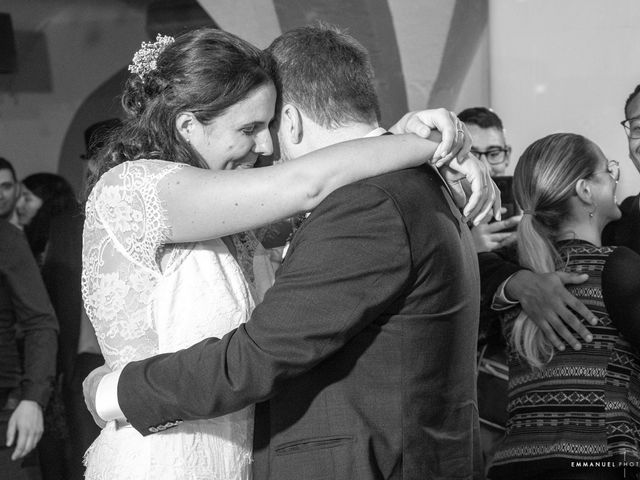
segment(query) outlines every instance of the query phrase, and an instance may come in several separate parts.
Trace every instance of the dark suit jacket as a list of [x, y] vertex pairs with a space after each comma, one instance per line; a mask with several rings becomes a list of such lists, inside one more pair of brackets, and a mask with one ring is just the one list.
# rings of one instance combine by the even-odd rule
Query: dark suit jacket
[[620, 206], [622, 213], [622, 218], [607, 225], [603, 233], [603, 244], [608, 245], [625, 246], [640, 254], [640, 193], [639, 195], [627, 197]]
[[343, 187], [323, 201], [298, 230], [273, 286], [247, 323], [219, 340], [210, 338], [186, 350], [129, 364], [120, 377], [117, 399], [129, 422], [144, 435], [167, 422], [218, 416], [257, 402], [254, 442], [254, 480], [349, 479], [419, 479], [469, 478], [482, 476], [477, 447], [478, 422], [475, 387], [475, 364], [479, 295], [478, 265], [470, 233], [439, 177], [428, 167], [392, 173]]

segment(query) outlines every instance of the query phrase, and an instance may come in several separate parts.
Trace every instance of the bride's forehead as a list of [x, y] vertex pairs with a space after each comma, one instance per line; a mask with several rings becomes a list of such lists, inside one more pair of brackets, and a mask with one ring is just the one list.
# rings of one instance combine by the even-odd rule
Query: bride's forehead
[[230, 106], [219, 118], [229, 122], [239, 123], [262, 122], [268, 122], [273, 118], [275, 110], [276, 94], [275, 89], [272, 84], [261, 86], [250, 92], [248, 96], [242, 100]]

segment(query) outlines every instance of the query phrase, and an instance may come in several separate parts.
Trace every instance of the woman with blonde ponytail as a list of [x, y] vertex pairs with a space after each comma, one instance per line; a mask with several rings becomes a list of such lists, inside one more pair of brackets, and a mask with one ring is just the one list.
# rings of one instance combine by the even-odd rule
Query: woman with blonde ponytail
[[[559, 270], [574, 273], [589, 273], [589, 281], [570, 287], [571, 293], [584, 303], [598, 319], [597, 325], [590, 327], [594, 341], [582, 345], [580, 350], [568, 349], [557, 351], [534, 322], [521, 311], [512, 311], [504, 317], [504, 329], [509, 345], [509, 394], [507, 431], [503, 442], [496, 453], [489, 474], [490, 479], [595, 479], [624, 478], [623, 461], [627, 461], [626, 474], [630, 473], [629, 466], [640, 462], [640, 403], [632, 392], [640, 392], [640, 377], [632, 372], [640, 372], [640, 361], [634, 345], [640, 345], [640, 336], [621, 320], [611, 319], [603, 299], [603, 288], [610, 292], [622, 291], [623, 280], [634, 272], [621, 271], [611, 274], [612, 264], [618, 269], [637, 268], [640, 257], [623, 247], [603, 247], [601, 241], [602, 229], [610, 222], [620, 217], [615, 195], [619, 172], [617, 162], [608, 160], [594, 143], [580, 135], [563, 133], [546, 136], [529, 146], [519, 160], [514, 173], [514, 197], [524, 213], [518, 228], [518, 254], [520, 265], [537, 273], [547, 273]], [[614, 294], [608, 295], [607, 304], [618, 304]], [[602, 285], [605, 276], [609, 285]]]

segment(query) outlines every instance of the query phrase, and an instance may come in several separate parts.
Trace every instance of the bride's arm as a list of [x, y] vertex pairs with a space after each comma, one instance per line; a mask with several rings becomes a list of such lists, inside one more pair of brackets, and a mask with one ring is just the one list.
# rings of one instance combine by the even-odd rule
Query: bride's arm
[[172, 242], [187, 242], [219, 237], [254, 228], [315, 207], [329, 194], [337, 188], [361, 179], [422, 164], [433, 156], [438, 144], [412, 135], [390, 135], [378, 137], [348, 141], [315, 151], [297, 159], [267, 167], [253, 169], [216, 171], [187, 167], [180, 169], [161, 180], [158, 186], [158, 193], [167, 215], [168, 240]]

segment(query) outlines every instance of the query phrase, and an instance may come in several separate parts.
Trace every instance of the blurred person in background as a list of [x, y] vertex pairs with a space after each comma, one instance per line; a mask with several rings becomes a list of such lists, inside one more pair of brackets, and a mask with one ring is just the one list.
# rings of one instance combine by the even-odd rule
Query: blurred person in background
[[[17, 207], [19, 221], [23, 226], [33, 253], [40, 261], [43, 279], [60, 324], [60, 328], [56, 390], [45, 416], [46, 428], [39, 450], [44, 480], [70, 479], [79, 480], [85, 475], [82, 460], [84, 453], [99, 433], [99, 429], [95, 424], [85, 406], [82, 394], [82, 380], [90, 371], [104, 363], [93, 328], [86, 316], [82, 302], [80, 281], [82, 264], [82, 232], [84, 217], [73, 189], [63, 177], [50, 173], [36, 173], [23, 179], [23, 193]], [[87, 146], [89, 160], [95, 154], [100, 144], [105, 126], [102, 122], [91, 128]]]
[[[590, 327], [594, 341], [582, 345], [582, 349], [556, 349], [538, 325], [520, 308], [510, 310], [505, 316], [505, 334], [509, 341], [509, 398], [506, 436], [495, 454], [489, 477], [493, 479], [599, 479], [635, 478], [640, 455], [639, 449], [640, 411], [634, 397], [640, 388], [638, 347], [640, 343], [640, 329], [630, 315], [611, 319], [609, 309], [627, 308], [618, 293], [629, 283], [628, 279], [640, 277], [640, 256], [626, 248], [603, 246], [600, 238], [605, 225], [621, 216], [615, 197], [619, 176], [619, 162], [607, 159], [597, 145], [580, 135], [564, 133], [546, 136], [530, 145], [520, 158], [514, 174], [514, 194], [524, 213], [518, 228], [518, 257], [520, 265], [541, 275], [560, 271], [574, 273], [588, 272], [589, 277], [585, 284], [569, 287], [570, 292], [589, 309], [596, 322]], [[611, 292], [603, 303], [603, 290]]]
[[502, 121], [494, 111], [485, 107], [472, 107], [464, 110], [459, 113], [459, 119], [464, 122], [472, 137], [473, 142], [471, 152], [478, 158], [484, 161], [490, 169], [490, 173], [493, 178], [502, 176], [506, 176], [506, 170], [510, 161], [511, 147], [507, 145]]
[[[0, 220], [0, 439], [0, 479], [12, 480], [27, 479], [33, 473], [38, 461], [33, 454], [29, 455], [37, 445], [43, 433], [43, 411], [49, 400], [55, 369], [58, 325], [37, 266], [23, 232], [5, 220]], [[18, 341], [18, 334], [22, 337], [23, 349], [21, 354]], [[13, 172], [11, 164], [2, 162], [7, 168], [0, 169]]]
[[16, 209], [19, 224], [22, 226], [34, 256], [41, 267], [49, 237], [51, 220], [58, 215], [70, 212], [75, 214], [79, 213], [79, 205], [75, 194], [70, 184], [61, 176], [51, 173], [35, 173], [22, 180], [22, 194], [17, 202]]
[[[516, 238], [514, 230], [520, 218], [512, 193], [512, 177], [505, 174], [510, 161], [511, 147], [507, 144], [502, 121], [494, 111], [485, 107], [471, 107], [460, 112], [459, 117], [466, 125], [472, 137], [471, 152], [488, 166], [493, 179], [500, 190], [503, 209], [503, 220], [483, 223], [471, 227], [471, 232], [477, 253], [512, 246]], [[489, 309], [482, 309], [480, 316], [478, 338], [478, 377], [477, 382], [481, 440], [484, 462], [488, 465], [495, 450], [504, 436], [507, 417], [507, 388], [508, 372], [505, 341], [502, 334], [499, 315]]]
[[[566, 289], [566, 285], [583, 283], [588, 278], [586, 274], [569, 274], [565, 272], [556, 272], [539, 274], [521, 267], [513, 255], [495, 251], [481, 253], [479, 257], [482, 282], [482, 309], [498, 310], [519, 305], [540, 327], [555, 347], [560, 350], [565, 349], [565, 343], [576, 349], [582, 348], [582, 341], [590, 342], [593, 337], [582, 319], [591, 324], [597, 323], [589, 310]], [[606, 226], [602, 235], [603, 244], [625, 246], [640, 254], [640, 194], [626, 198], [620, 206], [622, 217]], [[624, 108], [625, 119], [621, 122], [627, 134], [629, 157], [640, 173], [640, 84], [627, 97]]]
[[[603, 240], [606, 244], [619, 245], [624, 245], [640, 253], [640, 193], [625, 198], [620, 205], [622, 215], [621, 219], [608, 225], [603, 234]], [[629, 96], [626, 101], [624, 110], [625, 118], [622, 122], [628, 141], [629, 157], [636, 169], [640, 172], [640, 83]]]
[[0, 157], [0, 219], [6, 220], [17, 226], [18, 222], [16, 211], [16, 205], [21, 195], [20, 183], [18, 183], [14, 168], [10, 162], [4, 158]]
[[515, 227], [519, 220], [518, 209], [513, 199], [512, 188], [512, 177], [505, 174], [510, 161], [511, 147], [507, 144], [502, 121], [494, 111], [485, 107], [471, 107], [460, 112], [459, 117], [466, 125], [472, 137], [472, 144], [471, 153], [484, 162], [489, 167], [492, 178], [500, 190], [503, 210], [501, 222], [484, 223], [473, 227], [472, 232], [477, 252], [489, 251], [513, 244], [515, 240]]

